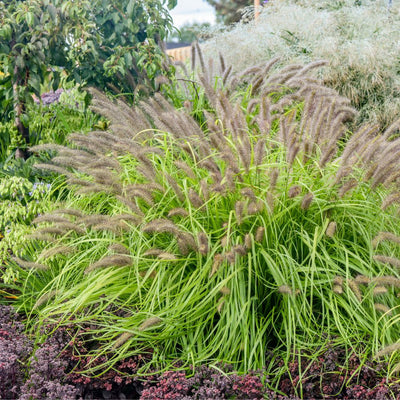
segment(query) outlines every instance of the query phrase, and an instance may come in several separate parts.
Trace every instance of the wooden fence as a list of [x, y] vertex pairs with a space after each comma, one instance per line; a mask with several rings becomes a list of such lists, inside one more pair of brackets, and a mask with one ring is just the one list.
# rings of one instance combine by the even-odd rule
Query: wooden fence
[[177, 48], [167, 50], [166, 52], [169, 57], [174, 61], [184, 61], [190, 58], [191, 56], [191, 46], [187, 46], [183, 47]]

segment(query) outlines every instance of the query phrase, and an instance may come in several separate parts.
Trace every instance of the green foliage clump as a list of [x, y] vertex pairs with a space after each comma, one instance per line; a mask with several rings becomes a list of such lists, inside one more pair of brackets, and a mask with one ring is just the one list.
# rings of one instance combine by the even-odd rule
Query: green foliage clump
[[[354, 347], [370, 337], [365, 354], [370, 354], [382, 343], [392, 343], [400, 334], [398, 325], [389, 323], [389, 310], [396, 314], [396, 293], [400, 276], [395, 261], [400, 252], [390, 240], [380, 240], [379, 255], [375, 255], [373, 239], [387, 231], [399, 234], [398, 219], [393, 211], [400, 198], [397, 187], [399, 150], [396, 125], [379, 137], [375, 127], [364, 126], [346, 143], [347, 123], [355, 114], [347, 99], [320, 85], [308, 73], [322, 64], [289, 66], [278, 72], [271, 72], [276, 60], [233, 76], [221, 57], [220, 80], [215, 77], [199, 55], [203, 71], [199, 77], [208, 105], [201, 110], [201, 125], [189, 113], [199, 116], [189, 97], [185, 108], [177, 111], [159, 94], [132, 109], [120, 101], [114, 103], [97, 93], [94, 107], [110, 120], [110, 130], [68, 136], [73, 148], [50, 145], [36, 146], [33, 151], [57, 150], [53, 161], [36, 167], [64, 174], [72, 191], [64, 206], [36, 219], [35, 242], [11, 265], [23, 288], [16, 304], [32, 316], [31, 323], [35, 330], [42, 323], [70, 324], [73, 315], [73, 324], [98, 344], [89, 356], [107, 355], [109, 366], [121, 359], [136, 354], [151, 354], [152, 360], [146, 367], [171, 368], [179, 359], [185, 366], [220, 361], [233, 363], [239, 371], [265, 367], [269, 348], [289, 354], [293, 349], [312, 351], [331, 340]], [[378, 283], [387, 290], [374, 291]]]
[[[59, 100], [48, 105], [34, 104], [29, 105], [26, 111], [30, 124], [30, 144], [35, 145], [45, 143], [65, 144], [67, 135], [72, 132], [86, 132], [92, 129], [98, 123], [103, 123], [98, 119], [100, 118], [85, 107], [84, 100], [85, 93], [80, 93], [75, 88], [62, 93]], [[24, 141], [16, 127], [13, 121], [2, 121], [0, 124], [0, 162], [3, 163], [3, 168], [8, 169], [14, 161], [13, 159], [18, 148], [26, 148]]]
[[272, 57], [280, 56], [282, 64], [310, 62], [321, 59], [327, 60], [330, 64], [319, 72], [325, 84], [351, 100], [353, 106], [360, 111], [355, 123], [366, 121], [377, 123], [384, 129], [397, 119], [400, 114], [400, 90], [398, 45], [400, 38], [400, 8], [396, 1], [389, 10], [386, 0], [377, 1], [373, 0], [364, 1], [358, 6], [354, 0], [332, 1], [287, 0], [270, 2], [263, 9], [257, 22], [235, 24], [233, 28], [217, 32], [204, 46], [204, 52], [211, 58], [216, 58], [221, 51], [237, 73], [258, 63], [265, 62]]
[[[38, 182], [32, 183], [27, 179], [22, 177], [2, 175], [0, 179], [0, 232], [1, 236], [0, 245], [0, 265], [4, 265], [10, 257], [10, 254], [17, 254], [24, 246], [25, 236], [33, 231], [32, 223], [33, 219], [39, 215], [50, 210], [50, 202], [48, 198], [51, 188], [51, 184], [44, 182]], [[7, 273], [2, 276], [2, 280], [9, 283]], [[7, 272], [12, 274], [10, 269]]]
[[130, 94], [131, 100], [137, 86], [144, 85], [147, 91], [151, 92], [155, 88], [154, 79], [159, 75], [167, 75], [174, 69], [169, 69], [165, 56], [159, 45], [173, 25], [168, 10], [176, 6], [176, 0], [123, 0], [110, 2], [106, 0], [86, 1], [81, 2], [53, 0], [30, 0], [24, 1], [12, 0], [0, 3], [0, 99], [2, 107], [2, 119], [14, 117], [16, 127], [25, 145], [31, 144], [29, 128], [30, 124], [27, 106], [33, 103], [32, 94], [40, 96], [43, 85], [50, 82], [54, 91], [58, 88], [63, 74], [69, 79], [81, 84], [89, 84], [120, 94]]

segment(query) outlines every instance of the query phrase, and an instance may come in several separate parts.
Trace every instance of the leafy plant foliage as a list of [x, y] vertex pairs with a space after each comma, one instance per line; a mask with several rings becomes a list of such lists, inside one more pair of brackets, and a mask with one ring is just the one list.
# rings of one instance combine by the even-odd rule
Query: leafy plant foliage
[[[32, 93], [40, 97], [41, 85], [50, 80], [53, 90], [58, 88], [62, 72], [79, 83], [87, 83], [119, 93], [133, 93], [138, 84], [145, 83], [151, 88], [153, 79], [166, 70], [162, 66], [165, 59], [158, 45], [171, 27], [171, 19], [164, 5], [167, 1], [151, 0], [124, 0], [111, 2], [103, 0], [75, 2], [54, 0], [50, 1], [29, 0], [24, 2], [14, 0], [0, 3], [0, 70], [2, 74], [0, 82], [0, 93], [3, 109], [8, 109], [4, 114], [5, 119], [12, 110], [16, 126], [25, 144], [30, 144], [29, 121], [27, 110], [27, 105], [32, 102]], [[176, 0], [170, 0], [166, 3], [170, 9], [176, 5]]]

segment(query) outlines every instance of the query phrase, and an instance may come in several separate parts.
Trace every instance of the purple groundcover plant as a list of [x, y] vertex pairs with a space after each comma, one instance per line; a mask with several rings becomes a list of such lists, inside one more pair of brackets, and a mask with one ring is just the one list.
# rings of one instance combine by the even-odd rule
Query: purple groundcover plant
[[184, 371], [169, 371], [157, 378], [155, 386], [150, 379], [144, 384], [145, 388], [142, 392], [141, 400], [160, 400], [165, 399], [178, 400], [201, 399], [218, 400], [234, 398], [237, 399], [261, 399], [271, 394], [261, 380], [260, 374], [252, 373], [242, 376], [234, 374], [226, 374], [231, 371], [229, 367], [225, 367], [216, 369], [204, 366], [197, 369], [192, 377], [187, 377]]
[[24, 326], [19, 320], [18, 316], [12, 307], [0, 305], [0, 399], [7, 399], [16, 398], [18, 392], [20, 387], [23, 383], [25, 375], [25, 363], [32, 351], [32, 342], [24, 335]]
[[[138, 379], [138, 370], [148, 361], [146, 357], [137, 356], [119, 362], [115, 367], [95, 376], [85, 375], [81, 373], [94, 364], [104, 364], [107, 360], [103, 358], [90, 358], [88, 348], [93, 345], [93, 340], [85, 341], [85, 335], [74, 328], [49, 326], [46, 340], [34, 350], [33, 343], [25, 333], [25, 328], [18, 315], [12, 307], [0, 305], [0, 399], [38, 400], [43, 399], [58, 399], [63, 400], [86, 399], [197, 400], [249, 399], [294, 400], [305, 399], [380, 400], [393, 399], [400, 400], [400, 384], [384, 377], [388, 365], [374, 361], [368, 361], [362, 365], [359, 357], [354, 354], [347, 358], [345, 348], [330, 347], [318, 356], [311, 359], [303, 355], [295, 357], [287, 366], [286, 370], [275, 383], [276, 390], [272, 389], [270, 378], [261, 372], [250, 372], [245, 375], [237, 375], [229, 365], [213, 367], [202, 365], [190, 373], [183, 371], [169, 371]], [[285, 365], [284, 361], [275, 360], [273, 365], [280, 369]]]
[[66, 369], [68, 366], [68, 361], [59, 356], [65, 346], [69, 344], [68, 335], [65, 329], [60, 329], [55, 331], [53, 335], [49, 336], [43, 344], [38, 348], [30, 359], [29, 374], [28, 378], [25, 383], [21, 388], [21, 392], [19, 400], [46, 399], [52, 399], [69, 400], [76, 399], [79, 393], [79, 389], [72, 385], [64, 383], [66, 376]]

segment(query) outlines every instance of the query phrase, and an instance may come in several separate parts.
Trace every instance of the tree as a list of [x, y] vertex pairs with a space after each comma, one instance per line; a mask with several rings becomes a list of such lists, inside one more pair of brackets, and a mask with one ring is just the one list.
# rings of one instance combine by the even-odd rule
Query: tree
[[217, 20], [227, 25], [238, 22], [241, 18], [243, 8], [253, 5], [253, 0], [206, 0], [209, 4], [215, 8], [217, 16]]
[[207, 22], [201, 23], [195, 22], [193, 23], [187, 23], [180, 27], [179, 30], [168, 36], [168, 41], [178, 42], [191, 43], [200, 39], [204, 39], [207, 34], [205, 33], [208, 28], [210, 28], [211, 24]]
[[157, 45], [172, 27], [172, 21], [164, 4], [170, 9], [176, 5], [176, 0], [82, 0], [78, 2], [71, 0], [8, 0], [0, 2], [0, 70], [4, 73], [0, 77], [0, 86], [3, 109], [12, 106], [16, 126], [25, 143], [29, 145], [29, 122], [26, 110], [27, 105], [32, 101], [32, 94], [40, 96], [41, 86], [47, 79], [51, 80], [54, 89], [58, 87], [62, 70], [71, 78], [80, 83], [87, 83], [103, 89], [107, 87], [115, 93], [133, 92], [138, 84], [143, 83], [151, 86], [151, 80], [162, 70], [163, 54]]
[[83, 81], [100, 88], [107, 88], [114, 93], [133, 93], [138, 84], [145, 84], [150, 90], [153, 86], [154, 78], [164, 70], [165, 55], [159, 47], [162, 41], [172, 29], [172, 20], [165, 5], [171, 10], [176, 4], [178, 0], [95, 0], [91, 5], [95, 30], [77, 49], [73, 58], [80, 61], [74, 70], [74, 77], [78, 82]]

